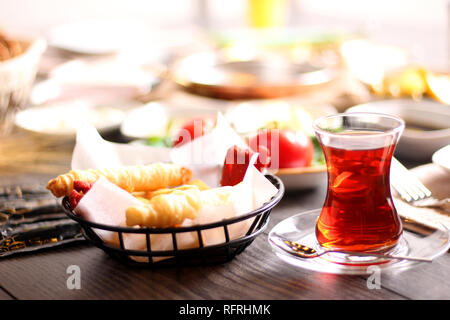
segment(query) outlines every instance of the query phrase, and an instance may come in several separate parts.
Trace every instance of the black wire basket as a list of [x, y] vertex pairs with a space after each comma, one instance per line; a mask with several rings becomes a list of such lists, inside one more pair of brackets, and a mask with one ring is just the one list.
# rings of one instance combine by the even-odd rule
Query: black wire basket
[[[84, 236], [89, 242], [103, 250], [112, 257], [130, 265], [153, 267], [180, 266], [216, 264], [223, 263], [231, 260], [251, 244], [256, 237], [264, 231], [268, 224], [271, 211], [281, 199], [284, 193], [284, 186], [278, 177], [269, 174], [265, 177], [279, 190], [269, 201], [259, 208], [246, 214], [212, 223], [186, 227], [154, 228], [143, 227], [139, 228], [106, 225], [88, 221], [75, 214], [70, 206], [68, 197], [63, 198], [62, 205], [67, 216], [80, 224]], [[145, 238], [145, 248], [141, 250], [126, 249], [123, 238], [128, 235], [140, 235]], [[224, 242], [212, 245], [205, 245], [204, 232], [212, 230], [223, 230]], [[152, 250], [152, 237], [163, 235], [171, 240], [171, 250]], [[196, 246], [188, 249], [180, 248], [177, 236], [188, 233], [196, 237]], [[230, 235], [230, 226], [245, 221], [250, 225], [244, 235], [234, 239]], [[93, 230], [95, 229], [112, 232], [117, 235], [118, 245], [107, 243]]]

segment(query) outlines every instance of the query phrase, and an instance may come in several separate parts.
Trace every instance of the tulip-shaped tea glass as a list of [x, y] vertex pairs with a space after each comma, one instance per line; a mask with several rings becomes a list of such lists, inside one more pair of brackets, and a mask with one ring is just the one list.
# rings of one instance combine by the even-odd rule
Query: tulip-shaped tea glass
[[328, 186], [326, 198], [316, 225], [316, 237], [321, 246], [330, 249], [337, 249], [353, 251], [384, 251], [395, 246], [402, 233], [402, 225], [393, 203], [390, 190], [389, 176], [391, 160], [397, 143], [404, 128], [404, 121], [394, 116], [374, 113], [344, 113], [317, 119], [314, 123], [314, 129], [324, 153], [327, 167], [328, 179]]

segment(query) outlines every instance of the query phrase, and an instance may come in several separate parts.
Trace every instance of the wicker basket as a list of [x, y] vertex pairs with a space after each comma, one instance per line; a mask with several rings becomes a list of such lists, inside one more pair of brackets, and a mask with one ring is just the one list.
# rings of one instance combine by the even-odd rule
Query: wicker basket
[[42, 38], [38, 38], [28, 41], [20, 41], [21, 45], [25, 49], [23, 53], [11, 59], [0, 62], [0, 136], [9, 133], [13, 125], [16, 112], [27, 103], [36, 75], [40, 59], [42, 54], [46, 48], [46, 41]]
[[[65, 213], [72, 219], [78, 222], [82, 229], [84, 237], [91, 243], [104, 251], [114, 258], [129, 265], [148, 267], [152, 268], [174, 266], [186, 266], [203, 265], [223, 263], [231, 260], [251, 244], [256, 237], [264, 231], [268, 224], [270, 212], [281, 199], [284, 193], [284, 186], [278, 177], [271, 175], [266, 175], [273, 185], [277, 187], [278, 191], [269, 201], [259, 208], [246, 214], [212, 223], [187, 227], [157, 228], [136, 228], [105, 225], [88, 221], [75, 214], [71, 208], [68, 197], [64, 198], [62, 202]], [[146, 238], [146, 248], [139, 250], [126, 249], [123, 238], [128, 235], [140, 235]], [[225, 242], [214, 245], [204, 245], [203, 233], [215, 229], [221, 229], [224, 234]], [[177, 237], [186, 233], [194, 233], [198, 238], [198, 247], [186, 249], [179, 248]], [[172, 247], [172, 250], [157, 251], [151, 247], [151, 240], [153, 236], [167, 235]], [[114, 246], [103, 241], [94, 230], [101, 230], [116, 233], [120, 242], [120, 246]], [[244, 235], [232, 240], [228, 231], [234, 224], [248, 222], [248, 228]]]

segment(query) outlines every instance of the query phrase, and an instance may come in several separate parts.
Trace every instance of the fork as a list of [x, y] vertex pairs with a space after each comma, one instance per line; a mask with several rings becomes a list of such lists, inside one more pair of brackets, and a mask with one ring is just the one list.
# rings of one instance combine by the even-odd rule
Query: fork
[[450, 201], [447, 199], [439, 200], [432, 197], [432, 193], [428, 188], [424, 186], [422, 182], [406, 168], [396, 159], [393, 156], [391, 164], [390, 181], [392, 186], [399, 194], [403, 200], [412, 205], [419, 207], [437, 207], [450, 212]]
[[395, 158], [393, 157], [391, 162], [391, 166], [390, 179], [392, 185], [395, 189], [400, 195], [402, 199], [409, 203], [416, 201], [423, 200], [431, 197], [432, 195], [431, 191], [423, 185], [423, 183], [415, 176]]

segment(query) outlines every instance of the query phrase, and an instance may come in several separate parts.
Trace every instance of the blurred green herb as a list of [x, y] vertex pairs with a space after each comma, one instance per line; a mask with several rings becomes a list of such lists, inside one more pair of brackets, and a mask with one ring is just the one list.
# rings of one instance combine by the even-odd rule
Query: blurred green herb
[[312, 142], [314, 147], [314, 156], [312, 161], [311, 166], [321, 166], [326, 164], [324, 155], [322, 149], [318, 140], [316, 136], [310, 136]]
[[146, 141], [146, 145], [157, 147], [168, 147], [168, 148], [172, 147], [172, 141], [170, 137], [171, 136], [151, 136], [153, 137], [149, 137]]
[[152, 136], [148, 138], [147, 139], [145, 143], [150, 146], [159, 147], [165, 147], [169, 148], [173, 146], [173, 143], [169, 133], [173, 124], [173, 119], [169, 119], [167, 122], [166, 128], [165, 129], [164, 136]]
[[174, 123], [174, 119], [172, 118], [170, 118], [167, 122], [165, 130], [165, 135], [168, 136], [172, 128], [172, 126]]
[[343, 127], [338, 127], [336, 128], [328, 128], [324, 130], [331, 133], [339, 133], [345, 130], [344, 129]]

